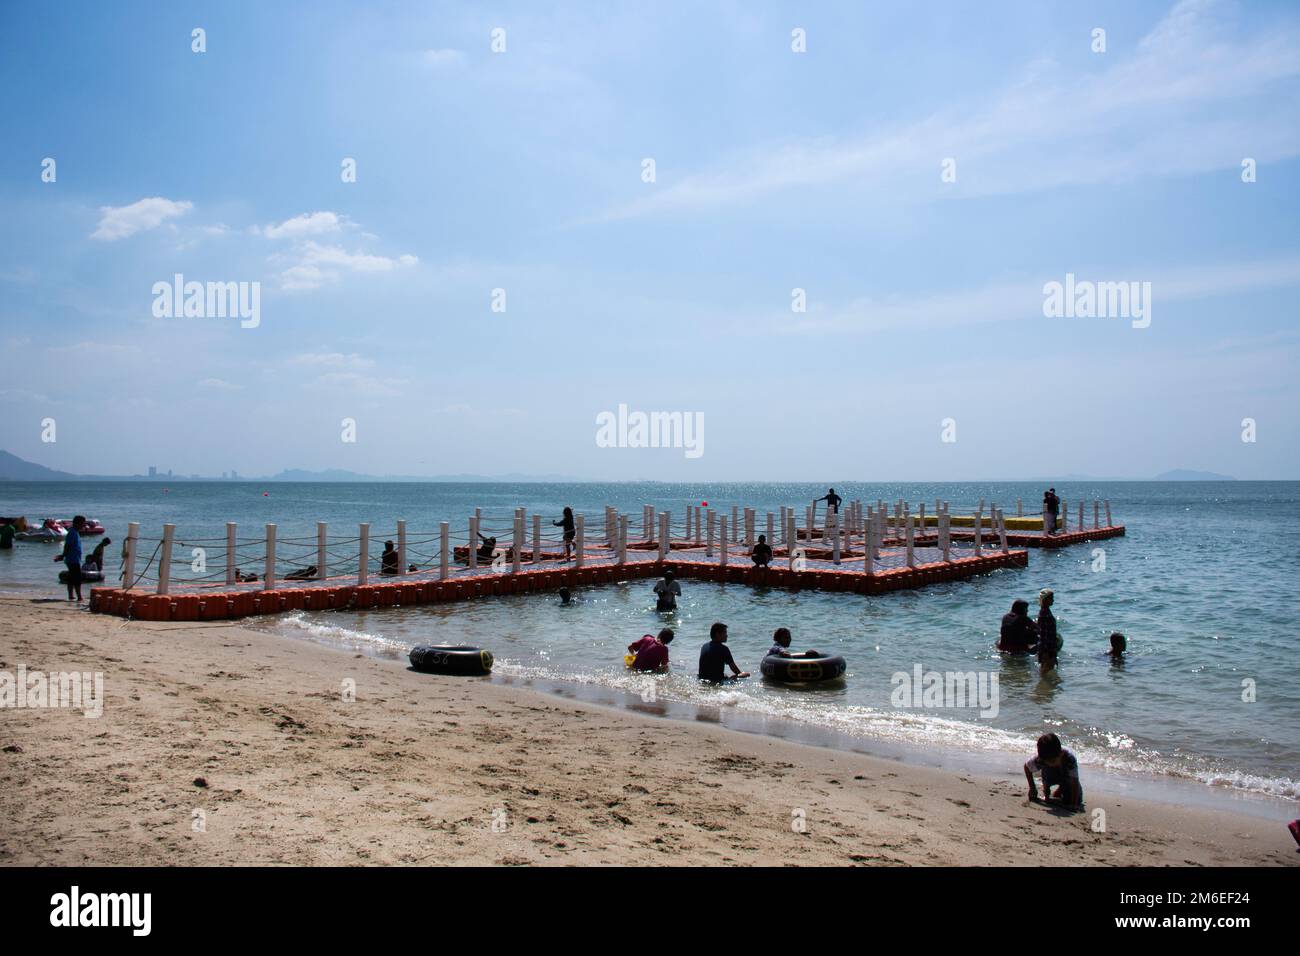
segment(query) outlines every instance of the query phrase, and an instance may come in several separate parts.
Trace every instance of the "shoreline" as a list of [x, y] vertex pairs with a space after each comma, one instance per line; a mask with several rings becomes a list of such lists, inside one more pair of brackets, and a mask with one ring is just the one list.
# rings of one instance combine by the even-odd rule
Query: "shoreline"
[[[417, 674], [398, 663], [230, 624], [129, 623], [30, 599], [2, 598], [0, 608], [11, 623], [0, 643], [2, 668], [105, 671], [105, 714], [94, 721], [64, 710], [0, 711], [0, 824], [0, 864], [681, 864], [930, 865], [1049, 864], [1296, 865], [1300, 860], [1284, 822], [1230, 809], [1192, 807], [1112, 793], [1088, 775], [1089, 813], [1064, 816], [1024, 800], [1024, 781], [936, 769], [878, 756], [828, 749], [696, 721], [668, 720], [507, 684]], [[1105, 833], [1089, 827], [1096, 808], [1106, 811]], [[355, 701], [342, 700], [343, 681], [355, 680]]]

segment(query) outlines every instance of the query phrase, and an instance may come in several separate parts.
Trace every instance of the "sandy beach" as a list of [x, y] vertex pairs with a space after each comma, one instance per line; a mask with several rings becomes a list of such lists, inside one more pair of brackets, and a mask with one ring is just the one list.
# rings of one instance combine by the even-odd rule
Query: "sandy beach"
[[1283, 824], [1229, 811], [1182, 807], [1089, 793], [1089, 808], [1106, 810], [1106, 833], [1092, 832], [1089, 814], [1062, 816], [1025, 801], [1023, 781], [985, 779], [564, 700], [537, 691], [409, 671], [404, 665], [229, 625], [122, 622], [54, 602], [4, 597], [0, 670], [104, 672], [104, 714], [92, 720], [66, 708], [0, 710], [0, 863], [8, 865], [446, 864], [483, 865], [623, 864], [634, 865], [1296, 865], [1298, 854]]

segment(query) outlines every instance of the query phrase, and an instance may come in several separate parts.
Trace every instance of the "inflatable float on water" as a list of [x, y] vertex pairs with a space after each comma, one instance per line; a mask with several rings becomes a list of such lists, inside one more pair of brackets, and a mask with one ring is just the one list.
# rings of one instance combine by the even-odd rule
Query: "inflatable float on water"
[[409, 658], [412, 668], [420, 672], [470, 676], [481, 676], [490, 673], [494, 660], [491, 652], [474, 647], [459, 645], [418, 645], [410, 651]]
[[[99, 583], [104, 581], [104, 574], [100, 571], [88, 571], [83, 569], [81, 579], [83, 583]], [[59, 571], [59, 582], [66, 584], [68, 579], [68, 570]]]
[[810, 683], [831, 681], [842, 677], [846, 670], [846, 662], [842, 656], [788, 657], [769, 655], [763, 658], [760, 667], [763, 677], [770, 680], [788, 683]]

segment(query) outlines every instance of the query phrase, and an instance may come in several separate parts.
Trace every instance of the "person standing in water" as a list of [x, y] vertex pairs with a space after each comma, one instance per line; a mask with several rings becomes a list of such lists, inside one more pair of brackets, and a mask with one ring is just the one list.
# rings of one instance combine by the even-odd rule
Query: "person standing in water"
[[560, 526], [563, 530], [564, 552], [564, 561], [570, 560], [573, 545], [576, 535], [575, 519], [571, 507], [564, 507], [561, 521], [553, 521], [553, 526]]
[[63, 561], [67, 570], [66, 584], [69, 601], [82, 602], [82, 565], [83, 557], [80, 533], [86, 523], [84, 516], [78, 515], [73, 518], [73, 526], [67, 532], [62, 553], [55, 557], [55, 561]]
[[1018, 599], [1013, 602], [1010, 612], [1002, 618], [997, 648], [1001, 651], [1014, 654], [1021, 654], [1036, 651], [1039, 640], [1038, 627], [1028, 614], [1028, 602], [1022, 599]]
[[1038, 660], [1041, 672], [1046, 673], [1056, 668], [1059, 652], [1063, 644], [1058, 634], [1056, 619], [1051, 609], [1054, 602], [1054, 592], [1050, 589], [1042, 589], [1039, 595], [1040, 608], [1036, 622], [1039, 637], [1038, 644]]
[[654, 592], [657, 596], [656, 611], [665, 612], [676, 610], [676, 598], [682, 595], [680, 584], [676, 582], [672, 571], [668, 570], [654, 588]]

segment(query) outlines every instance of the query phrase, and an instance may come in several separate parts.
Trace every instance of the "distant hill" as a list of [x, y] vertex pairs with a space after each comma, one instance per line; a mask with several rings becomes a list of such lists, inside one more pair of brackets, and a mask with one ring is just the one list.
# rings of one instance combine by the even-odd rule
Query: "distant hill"
[[43, 480], [72, 480], [79, 477], [70, 473], [54, 470], [38, 464], [28, 462], [6, 451], [0, 450], [0, 480], [38, 481]]
[[1216, 473], [1179, 469], [1165, 472], [1155, 476], [1154, 480], [1161, 481], [1235, 481], [1235, 477]]

